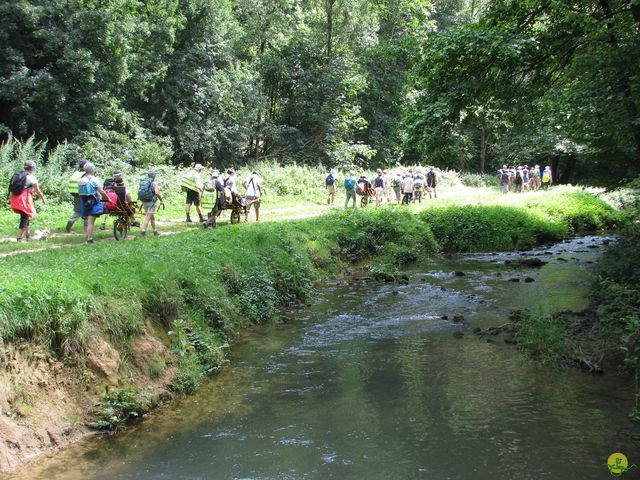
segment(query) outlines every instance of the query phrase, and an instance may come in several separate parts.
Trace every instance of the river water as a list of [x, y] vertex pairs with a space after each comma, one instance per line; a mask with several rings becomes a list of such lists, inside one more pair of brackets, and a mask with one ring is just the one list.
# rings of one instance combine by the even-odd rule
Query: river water
[[[194, 396], [178, 401], [122, 434], [89, 441], [27, 467], [16, 478], [45, 479], [572, 479], [609, 479], [605, 461], [611, 453], [620, 451], [640, 465], [640, 432], [626, 417], [632, 405], [628, 379], [609, 372], [599, 378], [576, 370], [551, 370], [525, 358], [513, 346], [472, 335], [471, 328], [502, 324], [511, 308], [551, 309], [584, 309], [589, 271], [602, 246], [603, 238], [585, 237], [525, 253], [550, 262], [541, 269], [509, 269], [504, 260], [518, 258], [522, 253], [468, 255], [429, 261], [412, 268], [408, 285], [382, 284], [360, 279], [321, 287], [312, 306], [287, 312], [287, 323], [257, 328], [232, 349], [230, 366], [206, 383]], [[455, 314], [465, 315], [464, 323], [455, 323], [451, 320]], [[638, 470], [627, 473], [625, 478], [638, 478]], [[463, 338], [454, 338], [455, 331], [465, 332]], [[526, 275], [536, 280], [525, 284]]]

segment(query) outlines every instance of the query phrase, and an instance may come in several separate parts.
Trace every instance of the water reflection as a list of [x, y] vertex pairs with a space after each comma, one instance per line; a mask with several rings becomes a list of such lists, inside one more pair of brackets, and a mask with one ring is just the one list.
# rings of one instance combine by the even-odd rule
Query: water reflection
[[[30, 468], [22, 478], [162, 479], [167, 478], [250, 479], [356, 478], [379, 479], [431, 478], [474, 479], [606, 478], [605, 460], [612, 451], [622, 450], [638, 464], [640, 437], [625, 417], [630, 405], [630, 393], [614, 375], [594, 378], [576, 371], [553, 371], [526, 360], [511, 346], [490, 344], [468, 333], [471, 326], [500, 323], [510, 308], [522, 306], [537, 308], [541, 301], [550, 308], [583, 308], [588, 261], [597, 254], [592, 250], [575, 253], [578, 243], [570, 243], [526, 255], [547, 255], [550, 263], [539, 271], [524, 271], [504, 266], [505, 255], [468, 256], [442, 260], [414, 269], [410, 285], [396, 286], [361, 282], [351, 286], [327, 287], [318, 306], [290, 313], [296, 320], [287, 325], [274, 325], [253, 331], [233, 349], [231, 366], [205, 385], [197, 394], [157, 413], [129, 432], [75, 449]], [[581, 260], [570, 263], [557, 260], [555, 255], [568, 253]], [[536, 280], [529, 284], [507, 280], [525, 274]], [[465, 315], [465, 324], [450, 321], [454, 314]], [[456, 330], [468, 332], [461, 340], [452, 337]]]

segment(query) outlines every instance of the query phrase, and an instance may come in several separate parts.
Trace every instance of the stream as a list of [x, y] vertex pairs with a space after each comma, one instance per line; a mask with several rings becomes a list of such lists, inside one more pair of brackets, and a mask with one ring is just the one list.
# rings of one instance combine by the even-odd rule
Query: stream
[[[535, 311], [580, 310], [585, 308], [591, 270], [607, 237], [582, 237], [527, 252], [461, 255], [424, 261], [407, 270], [410, 280], [407, 285], [387, 284], [364, 280], [335, 281], [320, 287], [311, 306], [286, 312], [286, 323], [263, 326], [247, 333], [231, 350], [230, 365], [200, 388], [197, 393], [151, 415], [143, 422], [118, 435], [95, 438], [27, 466], [11, 478], [22, 479], [283, 479], [609, 479], [605, 463], [610, 453], [621, 451], [634, 463], [640, 464], [640, 431], [627, 416], [633, 404], [629, 378], [610, 370], [598, 377], [573, 369], [551, 369], [526, 358], [514, 346], [473, 335], [472, 328], [503, 324], [510, 309], [526, 307]], [[549, 262], [542, 269], [514, 268], [504, 262], [525, 255]], [[623, 478], [640, 478], [637, 470], [624, 474]], [[464, 323], [452, 322], [453, 315], [464, 315]], [[465, 336], [456, 339], [453, 333], [460, 330]]]

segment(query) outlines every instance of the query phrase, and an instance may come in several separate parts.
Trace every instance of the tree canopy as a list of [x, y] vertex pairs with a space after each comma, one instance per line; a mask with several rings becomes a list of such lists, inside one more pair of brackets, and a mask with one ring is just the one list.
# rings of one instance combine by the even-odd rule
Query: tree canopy
[[269, 158], [285, 163], [359, 164], [366, 166], [416, 160], [446, 167], [488, 172], [501, 163], [551, 163], [569, 180], [576, 170], [611, 177], [635, 174], [640, 168], [640, 0], [144, 0], [6, 0], [0, 4], [0, 134], [23, 138], [35, 135], [53, 145], [66, 141], [82, 145], [88, 142], [152, 142], [173, 147], [175, 163], [226, 161], [230, 163]]

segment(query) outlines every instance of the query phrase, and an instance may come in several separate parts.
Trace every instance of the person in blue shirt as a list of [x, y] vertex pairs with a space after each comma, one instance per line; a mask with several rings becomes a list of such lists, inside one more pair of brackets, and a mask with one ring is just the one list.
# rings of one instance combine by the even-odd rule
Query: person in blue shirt
[[348, 207], [349, 202], [352, 198], [353, 202], [353, 206], [355, 209], [356, 203], [356, 194], [355, 190], [356, 186], [355, 173], [351, 171], [347, 176], [344, 181], [344, 186], [346, 193], [345, 207]]

